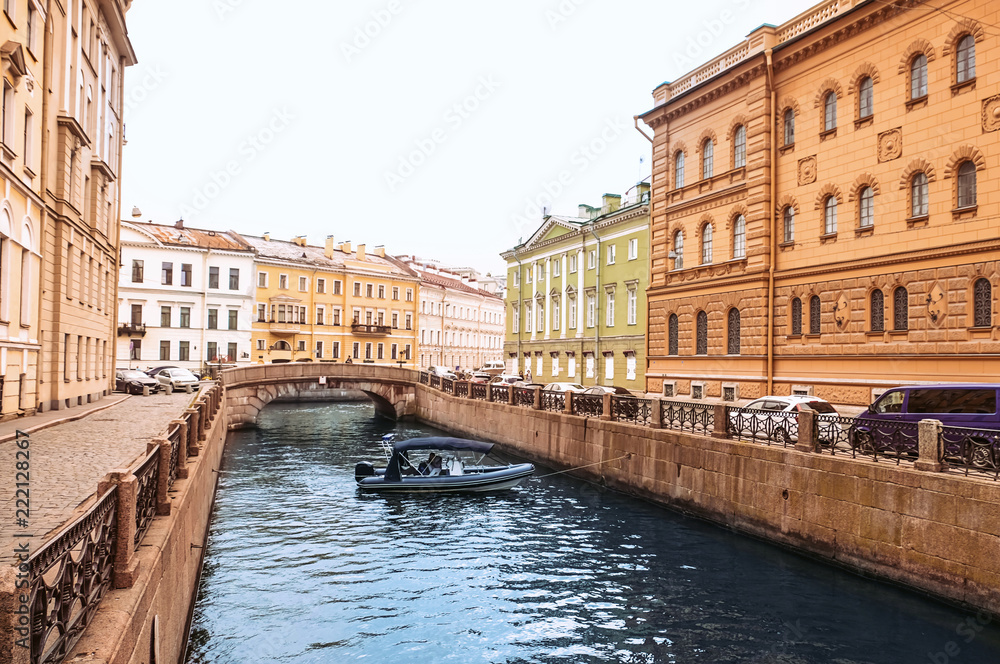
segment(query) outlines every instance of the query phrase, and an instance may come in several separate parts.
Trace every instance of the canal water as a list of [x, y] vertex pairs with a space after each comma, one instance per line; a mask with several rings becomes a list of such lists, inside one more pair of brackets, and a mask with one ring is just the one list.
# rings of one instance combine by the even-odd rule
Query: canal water
[[906, 590], [877, 583], [696, 520], [559, 475], [534, 478], [511, 491], [491, 496], [370, 497], [356, 491], [352, 473], [356, 461], [381, 459], [380, 435], [394, 430], [406, 437], [441, 433], [428, 426], [376, 421], [370, 404], [272, 404], [261, 413], [260, 428], [229, 435], [190, 639], [189, 662], [242, 664], [255, 662], [534, 663], [562, 662], [681, 663], [776, 662], [792, 664], [994, 664], [1000, 661], [1000, 628], [984, 616], [947, 606]]

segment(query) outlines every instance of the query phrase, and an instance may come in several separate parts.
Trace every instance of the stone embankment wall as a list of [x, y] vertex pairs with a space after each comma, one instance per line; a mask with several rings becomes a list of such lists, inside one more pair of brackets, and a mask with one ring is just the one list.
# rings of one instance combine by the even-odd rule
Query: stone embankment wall
[[455, 433], [496, 442], [525, 457], [560, 468], [580, 468], [577, 475], [723, 525], [860, 571], [989, 611], [1000, 617], [1000, 568], [997, 563], [1000, 546], [1000, 482], [948, 473], [931, 473], [884, 461], [829, 456], [786, 448], [709, 437], [455, 397], [423, 385], [417, 385], [417, 418]]

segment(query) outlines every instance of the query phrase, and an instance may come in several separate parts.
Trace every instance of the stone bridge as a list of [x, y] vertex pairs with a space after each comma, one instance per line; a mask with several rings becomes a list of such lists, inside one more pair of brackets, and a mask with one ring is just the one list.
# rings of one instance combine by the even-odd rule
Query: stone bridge
[[257, 365], [222, 371], [221, 380], [226, 390], [226, 406], [229, 416], [229, 429], [235, 429], [256, 426], [259, 411], [273, 400], [336, 400], [342, 397], [343, 390], [356, 390], [364, 393], [374, 402], [376, 413], [392, 420], [412, 416], [416, 413], [415, 386], [419, 379], [419, 371], [360, 363], [349, 364], [337, 363], [294, 362], [290, 363]]

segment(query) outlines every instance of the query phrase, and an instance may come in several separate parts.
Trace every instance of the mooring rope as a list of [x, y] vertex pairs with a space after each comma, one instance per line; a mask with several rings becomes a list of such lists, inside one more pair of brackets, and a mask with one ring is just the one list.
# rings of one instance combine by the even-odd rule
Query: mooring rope
[[531, 479], [540, 479], [573, 471], [598, 465], [609, 463], [623, 459], [630, 459], [633, 455], [633, 453], [627, 453], [624, 455], [616, 458], [566, 469], [539, 476], [535, 476]]

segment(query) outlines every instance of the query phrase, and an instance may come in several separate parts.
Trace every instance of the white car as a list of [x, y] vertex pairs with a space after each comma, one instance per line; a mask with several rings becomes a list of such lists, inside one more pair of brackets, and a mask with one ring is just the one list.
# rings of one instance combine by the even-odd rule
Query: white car
[[444, 366], [429, 366], [428, 371], [431, 375], [435, 375], [443, 378], [447, 378], [453, 380], [457, 380], [457, 375], [446, 367]]
[[729, 418], [729, 431], [741, 437], [768, 439], [787, 445], [798, 441], [798, 424], [797, 413], [805, 407], [817, 412], [818, 427], [820, 442], [829, 446], [831, 441], [835, 443], [841, 439], [841, 428], [837, 419], [839, 415], [835, 408], [827, 401], [818, 397], [795, 395], [791, 396], [767, 396], [757, 399], [738, 409], [730, 409]]
[[544, 386], [543, 390], [547, 391], [570, 392], [580, 393], [586, 390], [584, 386], [579, 384], [567, 382], [552, 382]]
[[200, 381], [193, 373], [186, 369], [180, 368], [165, 368], [156, 373], [154, 377], [159, 381], [161, 385], [169, 385], [175, 390], [182, 389], [188, 385], [195, 387], [199, 386]]

